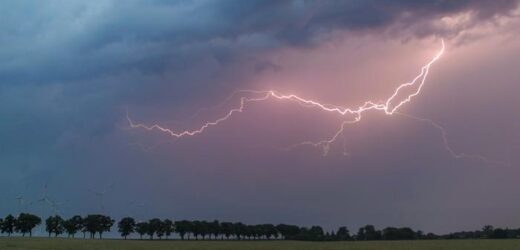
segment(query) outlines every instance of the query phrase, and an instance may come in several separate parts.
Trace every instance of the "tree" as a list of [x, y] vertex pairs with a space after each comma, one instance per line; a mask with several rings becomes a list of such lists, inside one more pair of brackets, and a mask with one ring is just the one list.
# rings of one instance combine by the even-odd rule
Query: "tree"
[[[199, 221], [190, 221], [189, 224], [189, 232], [191, 232], [191, 235], [196, 239], [194, 240], [198, 240], [199, 230], [198, 232]], [[189, 240], [189, 236], [188, 234], [188, 238]]]
[[319, 240], [323, 238], [324, 234], [324, 233], [323, 229], [319, 226], [312, 226], [309, 231], [309, 236], [310, 236], [312, 240]]
[[417, 237], [417, 233], [415, 232], [410, 228], [405, 227], [401, 228], [388, 227], [383, 230], [383, 237], [381, 237], [385, 240], [409, 240], [416, 239]]
[[233, 223], [227, 222], [222, 222], [221, 225], [221, 229], [222, 233], [228, 240], [231, 235], [232, 235], [233, 231]]
[[56, 237], [64, 232], [64, 221], [60, 216], [56, 215], [57, 216], [51, 216], [47, 218], [46, 223], [46, 231], [48, 232], [49, 236], [50, 237], [52, 233], [54, 233]]
[[83, 220], [81, 216], [77, 215], [67, 220], [63, 223], [64, 228], [68, 235], [68, 237], [72, 236], [74, 238], [76, 233], [83, 228]]
[[216, 240], [218, 236], [219, 235], [221, 234], [221, 229], [220, 224], [218, 220], [215, 220], [209, 224], [209, 230], [210, 232], [214, 237]]
[[282, 238], [283, 239], [287, 239], [288, 233], [288, 228], [289, 226], [284, 224], [280, 224], [276, 226], [277, 231], [281, 234]]
[[363, 240], [380, 240], [381, 238], [381, 232], [376, 230], [374, 226], [372, 225], [367, 225], [364, 227], [365, 239]]
[[212, 235], [210, 234], [209, 223], [206, 221], [201, 221], [199, 225], [199, 232], [202, 237], [203, 241], [204, 240], [206, 235]]
[[166, 240], [174, 231], [174, 226], [173, 221], [169, 219], [165, 219], [162, 224], [163, 230], [166, 236]]
[[159, 219], [160, 223], [157, 225], [156, 234], [160, 241], [161, 240], [163, 236], [164, 236], [166, 232], [165, 231], [166, 228], [164, 226], [164, 222], [160, 220]]
[[148, 226], [149, 224], [147, 234], [148, 234], [151, 240], [153, 240], [153, 235], [161, 229], [162, 224], [161, 220], [157, 218], [154, 218], [150, 220], [149, 219]]
[[356, 240], [365, 240], [365, 229], [362, 227], [361, 229], [360, 227], [356, 235]]
[[201, 238], [204, 239], [204, 237], [207, 233], [204, 231], [208, 230], [204, 228], [205, 226], [203, 222], [201, 221], [195, 220], [197, 221], [192, 222], [192, 230], [191, 230], [196, 241], [198, 239], [199, 235], [203, 237]]
[[86, 231], [90, 233], [90, 238], [94, 238], [95, 234], [98, 233], [100, 239], [102, 238], [102, 234], [105, 232], [111, 231], [110, 230], [114, 223], [114, 220], [111, 219], [111, 217], [103, 215], [97, 214], [90, 214], [92, 215], [87, 215], [83, 221], [84, 226]]
[[500, 239], [504, 239], [508, 237], [508, 229], [497, 228], [493, 230], [493, 237], [491, 238]]
[[135, 224], [136, 224], [134, 219], [130, 217], [125, 217], [120, 220], [118, 224], [119, 232], [120, 232], [122, 237], [126, 240], [128, 235], [129, 235], [134, 232], [135, 228]]
[[9, 237], [14, 231], [16, 221], [15, 217], [9, 214], [10, 215], [7, 215], [3, 221], [1, 231], [3, 233], [7, 233]]
[[181, 220], [183, 221], [175, 221], [174, 223], [175, 227], [175, 231], [178, 233], [181, 238], [181, 240], [184, 240], [185, 235], [189, 232], [189, 222], [185, 220]]
[[83, 219], [84, 229], [85, 231], [90, 233], [90, 238], [94, 238], [94, 236], [97, 231], [99, 226], [98, 223], [98, 215], [88, 215]]
[[416, 238], [419, 239], [423, 239], [425, 237], [423, 231], [419, 230], [416, 232]]
[[250, 240], [253, 235], [254, 227], [250, 225], [245, 225], [244, 231], [245, 229], [244, 236], [246, 237]]
[[135, 231], [140, 235], [140, 239], [142, 239], [142, 236], [146, 234], [148, 232], [148, 228], [149, 226], [147, 222], [139, 222], [141, 223], [137, 223], [135, 227]]
[[[263, 234], [267, 239], [269, 239], [274, 236], [275, 238], [278, 234], [278, 231], [277, 231], [275, 226], [271, 224], [264, 224], [261, 226]], [[323, 234], [323, 231], [320, 233]], [[321, 227], [320, 228], [321, 230]]]
[[245, 225], [242, 223], [238, 222], [233, 224], [233, 233], [236, 237], [239, 241], [243, 235], [244, 236], [247, 230]]
[[339, 228], [336, 234], [337, 239], [340, 240], [349, 240], [350, 238], [349, 230], [345, 226]]
[[280, 224], [276, 226], [277, 231], [281, 234], [284, 239], [295, 239], [300, 232], [300, 228], [298, 226], [282, 224]]
[[86, 232], [88, 232], [87, 225], [86, 227], [87, 222], [86, 221], [86, 217], [84, 218], [82, 218], [81, 227], [81, 232], [83, 233], [83, 237], [85, 240], [86, 236]]
[[482, 230], [485, 238], [492, 238], [494, 233], [494, 229], [493, 226], [489, 225], [485, 225]]
[[259, 239], [260, 238], [263, 236], [263, 231], [264, 233], [263, 226], [261, 225], [253, 225], [251, 229], [252, 229], [252, 235], [253, 235], [255, 239]]
[[18, 217], [15, 222], [15, 230], [18, 232], [22, 233], [22, 236], [25, 236], [26, 233], [29, 233], [29, 236], [32, 236], [32, 231], [35, 227], [41, 223], [41, 218], [35, 215], [26, 213], [21, 213]]
[[102, 234], [105, 232], [109, 232], [115, 221], [109, 216], [100, 215], [98, 216], [98, 220], [99, 228], [98, 226], [97, 231], [99, 234], [99, 238], [102, 239]]

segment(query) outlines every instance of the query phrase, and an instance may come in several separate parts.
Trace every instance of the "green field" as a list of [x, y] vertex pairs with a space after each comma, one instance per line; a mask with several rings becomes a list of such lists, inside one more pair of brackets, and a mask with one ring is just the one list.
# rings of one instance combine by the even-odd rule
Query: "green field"
[[403, 250], [493, 250], [516, 250], [520, 249], [520, 240], [431, 240], [409, 241], [384, 241], [362, 242], [311, 242], [289, 241], [177, 241], [168, 241], [104, 240], [62, 239], [34, 238], [10, 238], [2, 237], [0, 240], [0, 249], [101, 249], [155, 249], [204, 250], [208, 249], [231, 250], [265, 250], [269, 249], [284, 250], [309, 250], [313, 249], [324, 250]]

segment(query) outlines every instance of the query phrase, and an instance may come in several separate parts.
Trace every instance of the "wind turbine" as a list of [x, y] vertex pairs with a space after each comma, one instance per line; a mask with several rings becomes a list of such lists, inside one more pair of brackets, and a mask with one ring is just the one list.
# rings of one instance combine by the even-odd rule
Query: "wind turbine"
[[[37, 203], [42, 203], [42, 220], [46, 221], [45, 214], [46, 209], [46, 204], [51, 204], [51, 202], [49, 198], [48, 199], [47, 190], [47, 184], [44, 185], [44, 190], [43, 195], [41, 199], [36, 200]], [[42, 234], [44, 234], [45, 226], [44, 227], [42, 223], [41, 231], [42, 229]]]
[[[143, 202], [138, 202], [135, 200], [133, 200], [128, 203], [128, 204], [131, 208], [131, 216], [134, 217], [139, 220], [142, 219], [143, 219], [145, 210], [146, 208], [146, 204]], [[136, 215], [140, 217], [139, 218], [135, 217]]]
[[47, 194], [47, 184], [45, 184], [44, 187], [44, 192], [42, 198], [36, 201], [39, 203], [41, 202], [42, 204], [42, 219], [45, 220], [45, 212], [46, 204], [52, 204]]
[[96, 191], [92, 189], [89, 189], [89, 191], [93, 193], [96, 197], [97, 198], [100, 205], [101, 214], [102, 213], [104, 213], [105, 207], [104, 201], [104, 197], [109, 190], [113, 189], [114, 185], [113, 181], [111, 184], [101, 191]]
[[45, 200], [48, 202], [54, 214], [54, 215], [58, 215], [59, 209], [60, 206], [64, 205], [67, 201], [61, 201], [63, 202], [54, 201], [49, 199]]
[[18, 195], [15, 199], [16, 199], [18, 204], [19, 214], [22, 213], [23, 207], [24, 202], [25, 202], [24, 198], [22, 194]]

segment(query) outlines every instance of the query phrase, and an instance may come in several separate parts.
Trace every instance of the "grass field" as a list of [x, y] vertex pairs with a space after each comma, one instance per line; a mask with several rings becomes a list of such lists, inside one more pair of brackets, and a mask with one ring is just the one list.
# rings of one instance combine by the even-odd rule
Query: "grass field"
[[313, 249], [322, 250], [433, 250], [520, 250], [520, 240], [436, 240], [406, 241], [385, 241], [363, 242], [311, 242], [289, 241], [177, 241], [167, 241], [103, 240], [63, 239], [33, 238], [20, 238], [14, 237], [12, 238], [0, 237], [0, 249], [75, 249], [97, 249], [101, 250], [124, 249], [141, 249], [204, 250], [208, 249], [229, 250], [266, 250], [270, 249], [281, 250], [309, 250]]

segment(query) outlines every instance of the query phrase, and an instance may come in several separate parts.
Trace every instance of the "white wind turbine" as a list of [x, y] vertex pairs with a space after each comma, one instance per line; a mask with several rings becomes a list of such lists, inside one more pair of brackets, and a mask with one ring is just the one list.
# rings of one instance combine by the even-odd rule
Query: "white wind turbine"
[[[42, 203], [42, 220], [45, 221], [46, 219], [45, 217], [46, 205], [48, 205], [52, 204], [52, 202], [49, 198], [47, 194], [47, 184], [44, 185], [44, 190], [42, 198], [41, 198], [35, 201], [38, 203]], [[44, 233], [45, 225], [44, 227], [42, 223], [42, 229], [41, 227], [42, 233], [43, 235]]]
[[104, 198], [106, 194], [109, 190], [113, 189], [114, 185], [114, 183], [111, 183], [110, 185], [101, 191], [96, 191], [92, 189], [89, 189], [89, 191], [93, 193], [96, 197], [98, 200], [100, 207], [100, 212], [103, 213], [105, 212], [105, 207]]
[[45, 217], [46, 205], [51, 204], [53, 204], [52, 203], [47, 194], [47, 184], [45, 184], [44, 187], [44, 192], [42, 198], [38, 199], [37, 201], [38, 203], [42, 203], [42, 219], [45, 220]]
[[23, 204], [24, 206], [25, 202], [24, 198], [22, 194], [18, 195], [15, 199], [17, 201], [18, 205], [19, 214], [22, 213], [23, 209]]
[[55, 201], [48, 199], [47, 200], [51, 208], [54, 215], [58, 215], [58, 211], [59, 213], [60, 211], [59, 207], [63, 206], [68, 201], [60, 201], [62, 202]]
[[140, 220], [144, 219], [144, 213], [146, 209], [146, 204], [143, 202], [138, 202], [135, 200], [133, 200], [129, 202], [128, 205], [130, 208], [131, 212], [130, 216], [134, 217], [135, 219]]
[[18, 212], [19, 214], [24, 212], [28, 212], [29, 206], [30, 206], [34, 203], [31, 201], [29, 201], [25, 200], [25, 198], [23, 194], [19, 194], [15, 199], [17, 201], [18, 205]]

